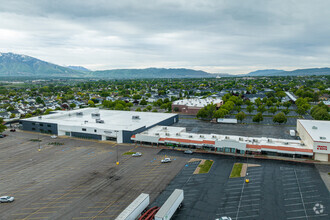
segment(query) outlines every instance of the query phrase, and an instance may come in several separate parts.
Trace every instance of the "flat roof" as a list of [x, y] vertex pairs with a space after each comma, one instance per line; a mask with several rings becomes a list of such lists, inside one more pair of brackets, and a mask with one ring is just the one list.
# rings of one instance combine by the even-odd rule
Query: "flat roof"
[[[143, 132], [139, 133], [139, 135], [156, 137], [159, 137], [159, 142], [168, 142], [184, 144], [207, 145], [214, 146], [216, 141], [232, 141], [247, 144], [247, 148], [264, 149], [269, 149], [273, 148], [277, 150], [281, 149], [281, 150], [290, 152], [312, 152], [313, 148], [309, 146], [303, 144], [302, 140], [295, 140], [281, 139], [271, 138], [261, 137], [263, 138], [255, 137], [251, 137], [230, 135], [206, 134], [188, 133], [185, 128], [181, 127], [163, 126], [156, 126]], [[138, 140], [136, 135], [131, 138], [134, 140]]]
[[312, 120], [307, 120], [297, 119], [309, 134], [314, 141], [323, 142], [330, 142], [330, 121]]
[[[33, 117], [21, 120], [25, 121], [34, 121], [40, 123], [55, 123], [60, 125], [75, 126], [80, 126], [114, 130], [125, 130], [132, 131], [145, 126], [147, 128], [156, 124], [162, 121], [170, 118], [178, 114], [166, 113], [138, 112], [132, 111], [126, 111], [104, 110], [96, 108], [85, 108], [81, 109], [67, 111], [57, 111], [54, 113], [48, 115], [44, 115], [40, 117]], [[104, 123], [97, 123], [96, 120], [97, 118], [104, 121]]]
[[210, 97], [203, 99], [196, 98], [192, 99], [189, 99], [177, 100], [173, 102], [173, 105], [184, 105], [192, 107], [204, 107], [209, 104], [213, 103], [214, 104], [221, 103], [222, 101], [222, 99], [218, 98], [208, 98]]

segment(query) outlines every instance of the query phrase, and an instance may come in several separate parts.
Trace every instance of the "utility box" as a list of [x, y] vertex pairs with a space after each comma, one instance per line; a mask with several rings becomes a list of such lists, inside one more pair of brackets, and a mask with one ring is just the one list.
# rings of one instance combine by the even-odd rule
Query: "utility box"
[[290, 136], [294, 137], [295, 135], [296, 137], [296, 134], [295, 130], [290, 130]]

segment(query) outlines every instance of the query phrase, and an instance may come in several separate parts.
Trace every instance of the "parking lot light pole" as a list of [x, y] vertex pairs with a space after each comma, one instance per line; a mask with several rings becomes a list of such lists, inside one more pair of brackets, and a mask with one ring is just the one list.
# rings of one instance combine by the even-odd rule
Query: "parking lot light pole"
[[36, 123], [36, 125], [37, 125], [39, 130], [38, 135], [38, 151], [42, 150], [40, 148], [40, 138], [39, 140], [40, 133], [39, 135], [40, 130], [39, 123]]
[[118, 137], [117, 132], [118, 134], [118, 130], [113, 131], [116, 133], [116, 140], [117, 144], [116, 142], [117, 146], [116, 147], [116, 152], [117, 156], [116, 165], [119, 165], [118, 154], [118, 140], [117, 139]]

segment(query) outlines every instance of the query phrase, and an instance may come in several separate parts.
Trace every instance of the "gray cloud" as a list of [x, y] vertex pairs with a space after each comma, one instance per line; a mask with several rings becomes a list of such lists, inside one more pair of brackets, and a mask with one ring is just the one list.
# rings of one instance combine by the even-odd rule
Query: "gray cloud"
[[328, 66], [330, 51], [330, 27], [328, 23], [330, 16], [328, 12], [330, 2], [326, 0], [287, 0], [283, 1], [243, 0], [234, 1], [214, 0], [163, 0], [159, 1], [147, 0], [132, 1], [86, 0], [58, 0], [50, 1], [36, 0], [32, 1], [0, 0], [0, 50], [5, 52], [9, 51], [33, 56], [62, 65], [80, 65], [93, 69], [160, 67], [179, 67], [194, 68], [214, 72], [244, 73], [257, 69], [270, 68], [289, 69]]

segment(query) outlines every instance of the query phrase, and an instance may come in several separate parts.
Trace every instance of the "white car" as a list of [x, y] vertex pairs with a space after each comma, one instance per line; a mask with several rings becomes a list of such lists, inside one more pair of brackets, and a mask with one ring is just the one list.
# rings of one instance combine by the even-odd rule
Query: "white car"
[[232, 218], [230, 217], [223, 217], [215, 219], [216, 220], [232, 220]]
[[193, 154], [193, 151], [189, 150], [184, 151], [185, 154]]
[[56, 135], [52, 135], [51, 138], [56, 139], [58, 137]]
[[14, 201], [14, 197], [8, 196], [1, 196], [0, 199], [0, 203], [4, 203], [13, 202]]
[[131, 155], [134, 157], [138, 157], [142, 156], [142, 153], [138, 152], [135, 153]]
[[161, 163], [166, 163], [171, 162], [171, 159], [169, 158], [165, 158], [161, 160]]

